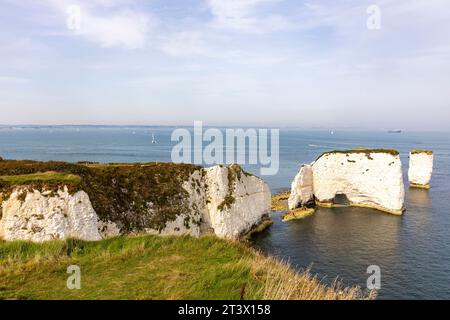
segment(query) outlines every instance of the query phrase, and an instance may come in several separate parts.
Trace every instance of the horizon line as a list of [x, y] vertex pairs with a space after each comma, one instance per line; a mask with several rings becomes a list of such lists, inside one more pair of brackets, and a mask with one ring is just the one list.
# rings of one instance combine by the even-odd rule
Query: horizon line
[[[329, 126], [325, 127], [319, 127], [315, 126], [311, 127], [305, 127], [290, 125], [273, 125], [251, 124], [247, 125], [231, 124], [204, 124], [203, 127], [207, 128], [211, 127], [222, 128], [230, 127], [231, 128], [256, 128], [287, 129], [310, 130], [335, 131], [339, 130], [346, 131], [379, 131], [386, 132], [394, 130], [400, 130], [401, 133], [408, 132], [450, 132], [450, 130], [440, 129], [417, 129], [381, 128], [377, 129], [373, 128], [349, 127], [333, 127]], [[191, 124], [0, 124], [0, 129], [17, 127], [22, 128], [43, 127], [119, 127], [123, 128], [154, 127], [192, 127], [193, 123]]]

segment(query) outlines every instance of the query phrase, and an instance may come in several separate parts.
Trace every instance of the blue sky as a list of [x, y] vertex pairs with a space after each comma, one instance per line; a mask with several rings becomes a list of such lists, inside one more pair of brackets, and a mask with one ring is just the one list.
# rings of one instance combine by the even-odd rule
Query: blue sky
[[[207, 125], [291, 126], [305, 128], [347, 128], [437, 130], [447, 129], [450, 118], [450, 4], [448, 0], [400, 0], [360, 1], [228, 0], [93, 0], [89, 1], [65, 0], [0, 0], [0, 124], [192, 124], [194, 120], [202, 120]], [[375, 4], [380, 8], [381, 30], [368, 30], [366, 23], [368, 18], [367, 7]], [[79, 28], [68, 28], [69, 11], [74, 5], [81, 10]]]

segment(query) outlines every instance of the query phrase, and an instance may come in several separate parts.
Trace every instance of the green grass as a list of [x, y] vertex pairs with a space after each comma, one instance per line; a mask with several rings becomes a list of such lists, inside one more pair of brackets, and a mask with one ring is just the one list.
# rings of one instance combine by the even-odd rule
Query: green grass
[[[193, 238], [189, 237], [173, 237], [141, 236], [139, 237], [121, 237], [103, 240], [98, 242], [88, 242], [76, 240], [56, 241], [39, 244], [24, 242], [8, 242], [0, 241], [0, 299], [240, 299], [242, 295], [246, 299], [357, 299], [371, 297], [363, 294], [356, 288], [325, 287], [307, 273], [296, 273], [286, 264], [264, 256], [243, 243], [232, 242], [212, 237]], [[81, 270], [81, 290], [67, 290], [66, 282], [69, 275], [66, 271], [69, 265], [78, 265]]]
[[18, 185], [22, 185], [31, 183], [36, 182], [58, 182], [63, 183], [76, 184], [81, 182], [81, 177], [77, 175], [60, 172], [50, 171], [46, 172], [39, 172], [30, 174], [12, 175], [0, 176], [0, 180], [13, 184]]

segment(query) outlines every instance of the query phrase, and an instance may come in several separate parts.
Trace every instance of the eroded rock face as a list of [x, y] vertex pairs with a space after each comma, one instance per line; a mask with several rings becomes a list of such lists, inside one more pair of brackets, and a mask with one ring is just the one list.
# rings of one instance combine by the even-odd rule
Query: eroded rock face
[[[237, 238], [249, 231], [260, 223], [271, 213], [271, 194], [267, 185], [260, 179], [245, 173], [238, 165], [228, 167], [216, 166], [211, 168], [196, 170], [190, 176], [182, 185], [186, 193], [180, 205], [180, 213], [170, 220], [164, 220], [164, 228], [156, 230], [150, 227], [143, 229], [147, 234], [178, 235], [189, 234], [193, 236], [210, 233], [226, 238]], [[86, 240], [99, 240], [106, 237], [119, 235], [124, 232], [119, 228], [120, 223], [100, 220], [93, 207], [87, 193], [79, 191], [71, 195], [66, 188], [55, 192], [34, 190], [30, 191], [22, 187], [17, 187], [8, 198], [2, 202], [2, 214], [0, 222], [0, 237], [6, 240], [26, 240], [39, 242], [57, 239], [76, 238]], [[176, 201], [167, 200], [172, 206], [180, 200], [178, 194]], [[158, 215], [161, 210], [157, 209], [149, 214]], [[126, 215], [138, 215], [138, 212], [125, 212]], [[168, 219], [162, 214], [160, 219]]]
[[[402, 214], [404, 207], [404, 189], [402, 167], [399, 154], [393, 151], [371, 150], [360, 151], [356, 150], [325, 153], [311, 165], [313, 180], [313, 193], [319, 205], [331, 206], [335, 203], [335, 199], [340, 196], [347, 198], [350, 205], [369, 207], [396, 214]], [[290, 207], [299, 206], [303, 201], [298, 190], [309, 190], [309, 180], [305, 178], [305, 173], [299, 172], [292, 186], [293, 198]]]
[[264, 218], [269, 216], [271, 209], [271, 193], [267, 184], [257, 177], [247, 174], [237, 166], [225, 167], [216, 166], [211, 168], [206, 169], [205, 181], [207, 186], [206, 193], [206, 203], [207, 211], [204, 219], [219, 237], [230, 238], [236, 238], [249, 231], [254, 227], [261, 223]]
[[[204, 234], [214, 234], [220, 237], [235, 239], [248, 232], [271, 214], [271, 194], [267, 184], [257, 177], [247, 174], [237, 164], [229, 167], [218, 166], [194, 171], [186, 182], [182, 184], [188, 195], [187, 202], [190, 209], [189, 214], [180, 214], [177, 219], [166, 223], [165, 229], [160, 232], [155, 230], [146, 230], [146, 232], [158, 234], [189, 234], [193, 236], [198, 236]], [[188, 225], [185, 221], [191, 221]]]
[[[2, 207], [2, 217], [0, 221], [0, 237], [6, 240], [27, 240], [37, 242], [59, 239], [72, 238], [76, 238], [86, 240], [98, 240], [102, 238], [102, 233], [111, 234], [117, 233], [113, 224], [107, 224], [104, 226], [99, 226], [98, 216], [92, 207], [89, 197], [85, 192], [80, 191], [72, 195], [68, 193], [67, 189], [58, 191], [54, 193], [35, 191], [31, 192], [18, 188], [10, 195], [9, 199], [3, 202]], [[25, 192], [25, 198], [21, 199]]]
[[433, 169], [433, 165], [434, 157], [433, 152], [429, 151], [421, 150], [411, 151], [409, 158], [409, 168], [408, 172], [409, 182], [411, 187], [426, 188], [430, 188], [430, 182], [432, 175]]
[[291, 211], [296, 208], [305, 206], [306, 204], [314, 199], [313, 178], [313, 171], [311, 165], [303, 165], [300, 169], [294, 180], [291, 185], [291, 192], [288, 201], [288, 206]]

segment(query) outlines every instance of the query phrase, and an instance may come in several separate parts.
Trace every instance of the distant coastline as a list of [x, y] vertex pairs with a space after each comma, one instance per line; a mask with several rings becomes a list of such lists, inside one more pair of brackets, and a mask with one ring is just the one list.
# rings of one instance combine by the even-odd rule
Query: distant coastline
[[[162, 128], [160, 129], [175, 128], [192, 128], [192, 123], [183, 123], [179, 124], [47, 124], [43, 125], [39, 124], [0, 124], [0, 130], [42, 129], [70, 129], [74, 128], [97, 129], [126, 129], [128, 128], [133, 129]], [[395, 129], [395, 130], [383, 128], [351, 127], [343, 127], [341, 128], [333, 126], [333, 135], [339, 134], [339, 132], [360, 132], [399, 133], [449, 133], [450, 129], [446, 130], [438, 129], [416, 129], [412, 128], [408, 129]], [[306, 126], [282, 125], [266, 124], [259, 124], [258, 127], [273, 128], [279, 128], [279, 129], [300, 131], [325, 132], [330, 133], [331, 127], [326, 126], [320, 127], [314, 126], [310, 127]], [[246, 124], [211, 124], [205, 123], [204, 128], [212, 127], [221, 129], [230, 128], [252, 128], [256, 125], [250, 123]]]

